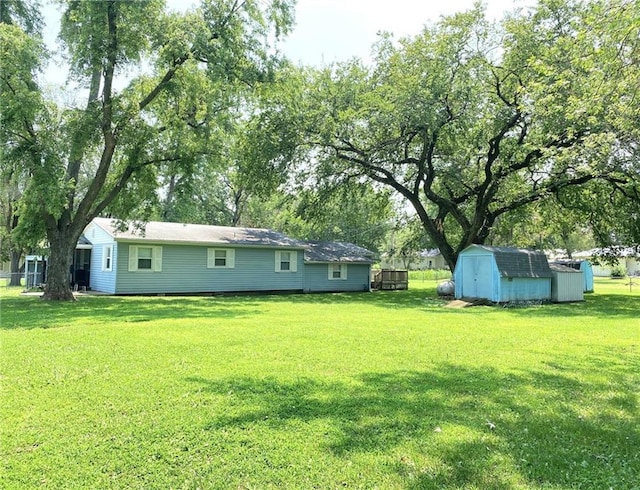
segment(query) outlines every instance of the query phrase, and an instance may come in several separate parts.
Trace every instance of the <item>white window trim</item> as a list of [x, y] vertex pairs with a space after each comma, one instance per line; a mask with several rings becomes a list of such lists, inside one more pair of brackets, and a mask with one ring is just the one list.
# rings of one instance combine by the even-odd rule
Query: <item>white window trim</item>
[[[235, 268], [235, 249], [221, 248], [207, 248], [207, 268], [212, 269], [231, 269]], [[215, 265], [215, 251], [223, 251], [226, 253], [225, 262], [225, 266]]]
[[[347, 264], [341, 264], [331, 263], [329, 264], [328, 265], [328, 279], [331, 280], [347, 280]], [[333, 277], [334, 267], [338, 265], [340, 273], [340, 277]]]
[[[129, 255], [128, 272], [162, 272], [162, 246], [140, 245], [129, 245]], [[152, 248], [151, 269], [138, 269], [138, 252], [139, 248]]]
[[106, 245], [103, 247], [102, 266], [102, 272], [111, 272], [113, 268], [113, 245]]
[[[275, 252], [275, 272], [282, 273], [297, 273], [297, 251], [293, 250], [279, 250]], [[282, 257], [282, 253], [289, 253], [289, 261], [290, 267], [288, 270], [284, 269], [285, 270], [281, 269]]]

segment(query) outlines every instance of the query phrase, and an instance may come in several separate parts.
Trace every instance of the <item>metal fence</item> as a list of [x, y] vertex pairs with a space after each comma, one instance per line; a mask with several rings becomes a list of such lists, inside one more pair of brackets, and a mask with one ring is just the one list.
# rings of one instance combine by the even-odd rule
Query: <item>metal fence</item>
[[12, 284], [21, 286], [27, 289], [32, 289], [40, 287], [43, 282], [43, 271], [33, 272], [28, 272], [25, 276], [25, 272], [16, 273], [12, 273], [4, 271], [0, 271], [0, 286], [8, 287], [12, 285]]

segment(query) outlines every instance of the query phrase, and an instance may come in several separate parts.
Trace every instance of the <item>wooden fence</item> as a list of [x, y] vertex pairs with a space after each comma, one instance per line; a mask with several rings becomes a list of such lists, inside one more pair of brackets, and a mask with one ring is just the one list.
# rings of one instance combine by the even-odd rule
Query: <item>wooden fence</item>
[[374, 271], [372, 283], [372, 288], [380, 290], [408, 290], [408, 271], [404, 270], [384, 270]]

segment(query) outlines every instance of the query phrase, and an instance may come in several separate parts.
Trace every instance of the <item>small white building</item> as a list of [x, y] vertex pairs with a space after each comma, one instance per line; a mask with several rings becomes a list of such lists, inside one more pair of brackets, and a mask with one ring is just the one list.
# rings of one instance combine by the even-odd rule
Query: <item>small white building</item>
[[567, 302], [584, 301], [584, 279], [582, 271], [556, 263], [550, 263], [549, 266], [552, 272], [551, 297], [551, 302]]
[[620, 267], [626, 270], [626, 274], [630, 276], [636, 275], [640, 275], [640, 259], [635, 249], [630, 246], [621, 250], [618, 260], [612, 265], [603, 263], [599, 264], [594, 263], [598, 257], [602, 255], [602, 249], [593, 249], [572, 254], [574, 259], [585, 260], [590, 260], [592, 263], [593, 275], [599, 277], [607, 277], [611, 276], [612, 270], [616, 267]]
[[406, 256], [394, 257], [384, 253], [381, 259], [381, 267], [385, 269], [398, 270], [448, 270], [449, 268], [443, 256], [437, 248], [424, 250]]

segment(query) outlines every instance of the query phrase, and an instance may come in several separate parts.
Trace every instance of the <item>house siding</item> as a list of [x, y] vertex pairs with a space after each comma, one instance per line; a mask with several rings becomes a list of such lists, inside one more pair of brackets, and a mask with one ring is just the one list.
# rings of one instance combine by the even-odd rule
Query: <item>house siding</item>
[[162, 246], [162, 258], [161, 271], [128, 271], [129, 242], [118, 242], [117, 275], [116, 294], [209, 293], [224, 292], [273, 291], [303, 291], [304, 285], [303, 250], [296, 250], [297, 272], [275, 272], [275, 249], [259, 248], [225, 247], [235, 249], [235, 268], [207, 268], [207, 249], [213, 247], [205, 246], [174, 245], [145, 243], [144, 246]]
[[329, 264], [325, 263], [320, 264], [308, 263], [305, 266], [305, 292], [326, 292], [349, 291], [369, 291], [370, 287], [370, 264], [355, 264], [351, 263], [347, 264], [347, 280], [328, 280]]
[[[117, 244], [109, 234], [96, 225], [92, 225], [85, 231], [85, 236], [92, 244], [90, 274], [90, 289], [95, 291], [113, 294], [116, 292], [117, 270], [116, 265], [118, 262], [118, 249]], [[112, 271], [103, 271], [102, 268], [104, 251], [107, 246], [112, 246]]]

